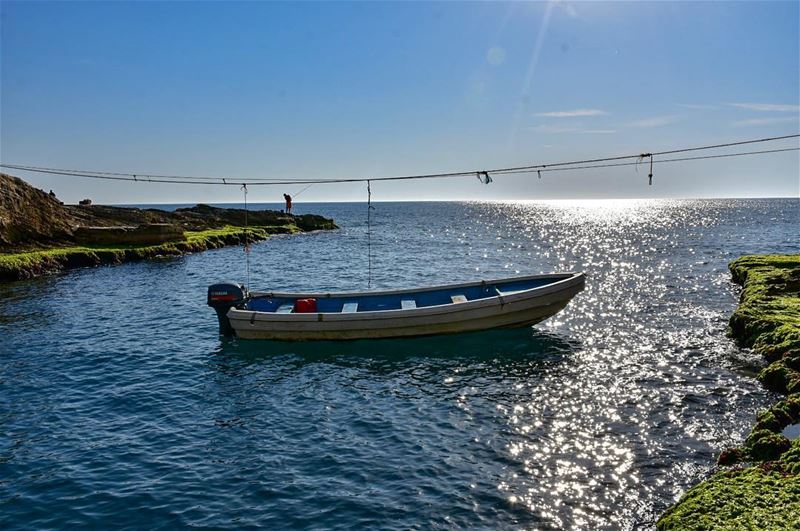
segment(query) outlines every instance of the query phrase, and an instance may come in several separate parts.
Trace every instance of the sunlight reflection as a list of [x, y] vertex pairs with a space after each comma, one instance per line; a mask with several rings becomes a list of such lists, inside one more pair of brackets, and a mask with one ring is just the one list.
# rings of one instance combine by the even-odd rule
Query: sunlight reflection
[[[717, 425], [707, 423], [701, 409], [713, 392], [732, 400], [742, 399], [744, 391], [725, 387], [720, 373], [687, 361], [702, 344], [705, 358], [730, 351], [731, 346], [723, 334], [727, 315], [702, 304], [703, 298], [717, 293], [727, 280], [723, 271], [713, 274], [718, 285], [709, 284], [709, 259], [696, 259], [698, 240], [721, 221], [714, 202], [625, 199], [482, 202], [474, 204], [476, 221], [495, 243], [474, 250], [483, 261], [528, 271], [527, 263], [548, 263], [552, 269], [584, 270], [588, 276], [587, 288], [571, 307], [538, 327], [579, 337], [583, 348], [555, 375], [524, 384], [515, 382], [513, 401], [493, 404], [508, 429], [505, 446], [494, 450], [514, 464], [497, 483], [498, 490], [515, 506], [522, 507], [556, 527], [625, 526], [641, 508], [640, 503], [658, 489], [667, 489], [676, 473], [685, 477], [699, 472], [692, 464], [680, 472], [648, 470], [645, 482], [641, 463], [662, 463], [667, 430], [678, 430], [680, 438], [693, 444], [718, 441], [726, 436]], [[471, 253], [474, 237], [462, 233], [459, 242]], [[676, 270], [676, 257], [683, 266]]]

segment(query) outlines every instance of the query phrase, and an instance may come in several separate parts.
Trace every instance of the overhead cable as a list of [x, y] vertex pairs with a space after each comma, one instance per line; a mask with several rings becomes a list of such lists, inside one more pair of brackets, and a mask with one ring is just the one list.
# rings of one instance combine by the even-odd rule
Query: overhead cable
[[490, 174], [536, 173], [540, 176], [542, 172], [591, 169], [608, 167], [636, 165], [640, 162], [613, 162], [649, 157], [651, 164], [764, 154], [800, 150], [798, 147], [767, 150], [741, 152], [678, 158], [653, 160], [653, 156], [657, 156], [704, 150], [719, 149], [750, 144], [783, 140], [800, 137], [800, 133], [734, 142], [628, 155], [502, 168], [413, 175], [360, 178], [306, 179], [268, 178], [198, 177], [151, 174], [78, 170], [6, 163], [0, 162], [0, 167], [30, 172], [107, 180], [176, 184], [211, 185], [233, 185], [240, 186], [244, 184], [265, 186], [276, 185], [344, 183], [363, 183], [369, 181], [392, 181], [460, 177], [477, 175], [482, 182], [491, 181]]

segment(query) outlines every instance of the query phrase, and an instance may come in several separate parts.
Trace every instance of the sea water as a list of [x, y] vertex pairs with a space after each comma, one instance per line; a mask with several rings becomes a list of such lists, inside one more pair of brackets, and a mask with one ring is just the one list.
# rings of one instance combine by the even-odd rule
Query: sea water
[[[205, 305], [206, 287], [213, 282], [246, 279], [245, 254], [240, 246], [161, 260], [79, 270], [29, 281], [0, 285], [0, 525], [3, 529], [100, 528], [328, 528], [337, 529], [562, 528], [609, 529], [651, 527], [659, 514], [685, 490], [708, 475], [720, 450], [742, 442], [759, 410], [776, 400], [753, 378], [762, 361], [726, 337], [727, 320], [736, 306], [739, 288], [731, 283], [727, 263], [745, 253], [798, 253], [800, 199], [440, 203], [375, 203], [371, 223], [372, 288], [401, 288], [556, 271], [585, 271], [587, 288], [559, 315], [533, 328], [417, 339], [301, 344], [220, 339], [214, 312]], [[249, 256], [251, 288], [263, 290], [360, 290], [368, 285], [366, 204], [298, 204], [294, 210], [333, 216], [341, 230], [271, 238], [254, 246]]]

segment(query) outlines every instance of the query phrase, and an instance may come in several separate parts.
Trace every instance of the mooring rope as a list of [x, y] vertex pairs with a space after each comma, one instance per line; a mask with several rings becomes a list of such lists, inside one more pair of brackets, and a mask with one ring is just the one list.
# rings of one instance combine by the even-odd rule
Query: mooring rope
[[367, 180], [368, 209], [367, 210], [367, 231], [368, 265], [368, 289], [371, 288], [371, 212], [373, 208], [371, 205], [371, 191], [370, 180]]
[[244, 194], [244, 205], [245, 217], [244, 238], [245, 242], [244, 246], [246, 267], [246, 288], [249, 289], [250, 283], [250, 265], [249, 260], [250, 250], [248, 234], [249, 230], [248, 209], [247, 195], [248, 193], [247, 184], [243, 183], [241, 187]]

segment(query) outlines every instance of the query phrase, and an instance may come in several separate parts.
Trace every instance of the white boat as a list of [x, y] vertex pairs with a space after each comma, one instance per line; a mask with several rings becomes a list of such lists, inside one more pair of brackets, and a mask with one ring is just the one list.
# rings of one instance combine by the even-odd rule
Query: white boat
[[208, 288], [208, 304], [217, 311], [221, 334], [234, 334], [243, 339], [264, 339], [298, 341], [317, 340], [344, 340], [410, 337], [529, 326], [545, 320], [562, 310], [576, 294], [584, 289], [585, 274], [569, 272], [526, 276], [413, 289], [342, 293], [308, 293], [248, 292], [243, 286], [233, 283], [216, 284]]

